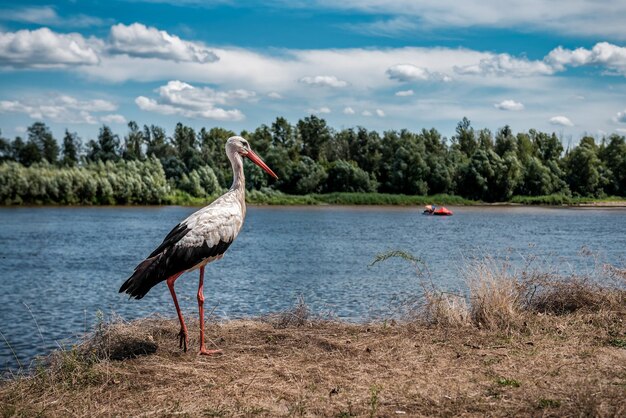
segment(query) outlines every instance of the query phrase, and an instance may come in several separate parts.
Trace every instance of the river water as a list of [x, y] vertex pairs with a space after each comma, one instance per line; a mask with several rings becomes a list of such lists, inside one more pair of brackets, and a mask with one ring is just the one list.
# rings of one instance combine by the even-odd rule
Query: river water
[[[223, 259], [207, 266], [205, 278], [205, 306], [220, 318], [228, 319], [274, 312], [291, 307], [301, 295], [314, 312], [354, 321], [399, 315], [403, 302], [419, 294], [421, 280], [410, 263], [396, 258], [368, 267], [377, 254], [392, 250], [403, 250], [421, 258], [428, 267], [427, 278], [440, 288], [462, 289], [462, 273], [468, 257], [487, 255], [509, 258], [520, 265], [531, 260], [565, 269], [588, 269], [597, 259], [624, 267], [626, 259], [626, 209], [577, 209], [522, 207], [457, 207], [453, 217], [422, 216], [420, 208], [356, 207], [250, 207], [244, 228]], [[100, 312], [129, 319], [158, 314], [174, 317], [175, 311], [165, 284], [159, 284], [142, 300], [130, 300], [117, 291], [136, 265], [156, 247], [171, 228], [197, 208], [185, 207], [40, 207], [34, 208], [0, 208], [0, 370], [17, 366], [16, 356], [23, 365], [28, 365], [36, 355], [43, 355], [90, 329]], [[196, 292], [198, 279], [195, 271], [177, 280], [177, 291], [183, 310], [193, 316], [197, 311]]]

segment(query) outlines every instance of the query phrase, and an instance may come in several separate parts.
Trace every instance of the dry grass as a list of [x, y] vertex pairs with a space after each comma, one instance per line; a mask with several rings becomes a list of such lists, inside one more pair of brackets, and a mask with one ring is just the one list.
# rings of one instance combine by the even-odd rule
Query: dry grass
[[424, 286], [424, 304], [417, 309], [415, 319], [432, 325], [447, 326], [473, 326], [483, 329], [507, 333], [523, 331], [527, 325], [537, 314], [554, 315], [558, 316], [575, 313], [595, 313], [601, 315], [608, 312], [622, 311], [626, 306], [626, 270], [605, 264], [595, 266], [593, 270], [584, 275], [576, 274], [566, 275], [527, 268], [517, 269], [512, 266], [507, 259], [498, 260], [491, 257], [486, 257], [479, 260], [468, 260], [465, 264], [465, 281], [468, 287], [467, 296], [439, 291], [432, 286]]
[[[178, 325], [175, 320], [150, 319], [106, 327], [106, 334], [114, 347], [94, 350], [89, 344], [54, 354], [51, 365], [39, 368], [31, 375], [15, 379], [0, 386], [0, 411], [3, 416], [232, 416], [513, 416], [517, 415], [574, 416], [624, 416], [626, 412], [626, 351], [626, 328], [623, 311], [566, 314], [562, 316], [534, 315], [523, 332], [506, 333], [469, 326], [429, 326], [418, 323], [373, 324], [361, 325], [319, 321], [277, 326], [264, 320], [244, 320], [209, 324], [209, 339], [225, 351], [220, 357], [200, 357], [194, 352], [182, 353], [177, 346]], [[130, 335], [135, 342], [130, 347], [142, 347], [139, 351], [122, 344]], [[199, 344], [192, 338], [192, 350]], [[118, 356], [126, 359], [114, 360], [109, 356]], [[144, 350], [155, 345], [156, 351]]]
[[468, 267], [469, 297], [434, 291], [426, 292], [425, 302], [414, 321], [355, 324], [315, 319], [303, 301], [288, 311], [255, 320], [241, 320], [207, 324], [209, 343], [224, 350], [223, 356], [201, 357], [192, 351], [198, 347], [196, 326], [191, 328], [191, 352], [181, 353], [177, 345], [178, 322], [156, 318], [126, 323], [118, 322], [98, 327], [91, 337], [71, 350], [54, 353], [47, 364], [36, 368], [31, 374], [6, 381], [0, 387], [0, 414], [8, 416], [335, 416], [626, 416], [626, 296], [623, 270], [605, 266], [605, 273], [617, 283], [600, 285], [580, 276], [565, 277], [526, 271], [520, 275], [500, 262], [487, 260]]

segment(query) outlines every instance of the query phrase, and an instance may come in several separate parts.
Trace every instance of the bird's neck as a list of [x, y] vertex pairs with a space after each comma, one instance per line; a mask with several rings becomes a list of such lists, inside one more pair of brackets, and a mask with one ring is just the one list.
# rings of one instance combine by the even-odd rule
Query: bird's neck
[[245, 203], [245, 178], [243, 166], [243, 159], [238, 153], [234, 153], [229, 156], [233, 172], [233, 182], [231, 186], [230, 191], [236, 194], [239, 200]]

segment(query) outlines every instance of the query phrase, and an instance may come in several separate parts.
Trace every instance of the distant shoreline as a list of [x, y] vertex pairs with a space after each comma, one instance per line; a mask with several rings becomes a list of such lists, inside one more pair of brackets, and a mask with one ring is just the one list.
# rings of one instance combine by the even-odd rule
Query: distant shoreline
[[[246, 200], [249, 205], [262, 206], [382, 206], [417, 207], [429, 204], [453, 206], [483, 206], [487, 207], [512, 206], [578, 207], [593, 208], [619, 208], [626, 207], [626, 197], [610, 197], [602, 198], [572, 197], [561, 195], [533, 196], [514, 196], [510, 201], [500, 202], [485, 202], [467, 199], [459, 196], [443, 194], [430, 196], [372, 193], [341, 193], [294, 195], [289, 195], [278, 192], [261, 192], [255, 190], [247, 193]], [[219, 195], [213, 195], [202, 198], [193, 197], [185, 193], [175, 193], [159, 204], [140, 204], [142, 203], [100, 205], [78, 204], [67, 204], [63, 202], [30, 201], [22, 202], [5, 202], [0, 207], [39, 207], [43, 206], [58, 207], [64, 206], [73, 207], [88, 207], [92, 206], [111, 207], [160, 206], [193, 206], [202, 207], [216, 199]]]

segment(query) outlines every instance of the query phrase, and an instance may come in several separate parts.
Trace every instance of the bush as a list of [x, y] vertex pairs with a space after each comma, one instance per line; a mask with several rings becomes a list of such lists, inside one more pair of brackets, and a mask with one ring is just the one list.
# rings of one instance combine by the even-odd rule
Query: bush
[[342, 160], [338, 160], [330, 164], [328, 171], [328, 175], [326, 183], [326, 192], [375, 192], [377, 188], [377, 182], [371, 178], [369, 174], [357, 166], [356, 163]]
[[159, 204], [165, 200], [169, 190], [163, 169], [158, 159], [150, 158], [144, 161], [94, 162], [81, 167], [56, 167], [43, 162], [26, 167], [14, 162], [7, 162], [0, 164], [0, 201], [4, 204], [141, 204]]

